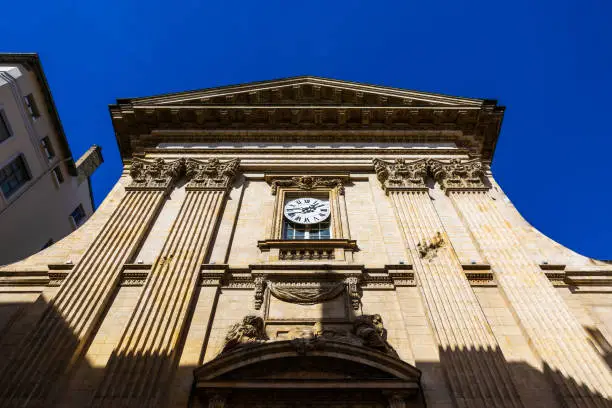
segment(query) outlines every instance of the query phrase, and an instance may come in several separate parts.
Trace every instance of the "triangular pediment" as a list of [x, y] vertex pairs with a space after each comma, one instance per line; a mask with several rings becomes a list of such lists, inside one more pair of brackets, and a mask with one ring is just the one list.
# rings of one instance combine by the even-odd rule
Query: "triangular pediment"
[[166, 105], [179, 106], [199, 106], [203, 105], [218, 106], [335, 106], [406, 107], [410, 106], [419, 107], [480, 107], [484, 101], [480, 99], [454, 97], [431, 93], [400, 89], [396, 88], [308, 76], [304, 76], [213, 88], [125, 100], [136, 106], [162, 106]]
[[459, 147], [488, 161], [492, 156], [505, 109], [492, 100], [466, 98], [309, 76], [304, 76], [145, 97], [118, 99], [117, 104], [109, 106], [122, 157], [129, 159], [135, 153], [142, 153], [170, 140], [174, 143], [193, 143], [213, 140], [261, 142], [282, 140], [288, 143], [312, 141], [353, 142], [392, 142], [396, 143], [431, 142], [455, 143]]

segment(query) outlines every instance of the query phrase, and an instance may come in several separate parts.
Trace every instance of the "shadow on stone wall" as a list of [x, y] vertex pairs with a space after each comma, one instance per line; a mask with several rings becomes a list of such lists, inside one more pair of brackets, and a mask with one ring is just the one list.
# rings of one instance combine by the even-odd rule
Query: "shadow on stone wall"
[[[16, 375], [28, 362], [24, 357], [23, 346], [29, 344], [27, 337], [42, 319], [62, 319], [41, 297], [33, 304], [3, 304], [8, 309], [14, 308], [17, 314], [0, 331], [0, 407], [51, 407], [55, 406], [70, 407], [90, 406], [105, 374], [103, 360], [97, 360], [95, 366], [84, 353], [75, 364], [70, 365], [70, 354], [76, 350], [77, 343], [70, 328], [65, 325], [57, 328], [54, 334], [66, 340], [60, 350], [48, 350], [39, 358], [50, 359], [57, 358], [54, 372], [31, 372], [29, 376]], [[546, 366], [543, 373], [528, 364], [520, 362], [507, 362], [500, 350], [440, 350], [440, 362], [424, 361], [415, 354], [415, 366], [422, 371], [422, 387], [428, 407], [473, 406], [496, 406], [490, 402], [495, 399], [503, 401], [503, 391], [496, 395], [490, 395], [491, 401], [482, 401], [477, 395], [481, 387], [476, 379], [469, 376], [467, 371], [448, 373], [447, 367], [460, 367], [470, 362], [485, 369], [484, 364], [495, 359], [506, 365], [523, 404], [527, 407], [542, 407], [565, 406], [561, 400], [574, 401], [576, 406], [612, 407], [612, 402], [595, 393], [559, 372], [553, 372]], [[98, 400], [98, 406], [122, 406], [126, 407], [149, 406], [183, 406], [198, 407], [201, 403], [198, 398], [190, 397], [193, 379], [192, 373], [196, 366], [174, 366], [181, 356], [163, 355], [113, 355], [109, 358], [125, 360], [125, 367], [137, 367], [140, 375], [148, 376], [145, 388], [139, 389], [136, 395], [124, 391], [132, 389], [131, 384], [127, 383], [120, 389], [114, 390], [102, 400]], [[451, 394], [447, 384], [460, 380], [471, 393]], [[575, 388], [580, 396], [567, 394], [564, 388]], [[94, 345], [88, 344], [84, 349], [93, 352]], [[610, 355], [609, 351], [604, 357], [609, 361]], [[180, 345], [184, 343], [184, 333]]]

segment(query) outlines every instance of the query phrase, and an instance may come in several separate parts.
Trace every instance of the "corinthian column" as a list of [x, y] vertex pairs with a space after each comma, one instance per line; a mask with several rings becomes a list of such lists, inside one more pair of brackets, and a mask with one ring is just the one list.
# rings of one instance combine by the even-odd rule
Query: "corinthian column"
[[484, 255], [490, 263], [498, 283], [515, 312], [533, 347], [542, 359], [556, 386], [555, 389], [567, 407], [591, 407], [610, 406], [611, 402], [605, 398], [612, 398], [612, 376], [606, 364], [589, 343], [587, 334], [569, 310], [546, 276], [535, 262], [531, 260], [523, 248], [509, 221], [505, 219], [487, 193], [488, 188], [481, 163], [474, 160], [466, 162], [454, 161], [448, 162], [430, 161], [431, 170], [437, 180], [450, 197]]
[[178, 343], [187, 324], [187, 314], [197, 286], [201, 266], [208, 252], [226, 197], [235, 177], [239, 162], [237, 159], [222, 163], [212, 158], [207, 163], [191, 160], [186, 161], [187, 192], [185, 199], [159, 256], [153, 266], [135, 310], [107, 366], [104, 379], [95, 396], [94, 406], [157, 406], [164, 397], [159, 394], [160, 388], [165, 392], [179, 354]]
[[412, 255], [415, 273], [433, 331], [439, 346], [441, 363], [447, 375], [454, 398], [459, 407], [518, 407], [522, 406], [503, 360], [503, 356], [467, 279], [429, 196], [425, 180], [427, 173], [427, 163], [424, 159], [410, 163], [399, 160], [392, 164], [375, 159], [374, 164], [377, 176], [393, 205], [407, 247]]
[[57, 383], [59, 376], [80, 356], [83, 346], [89, 341], [101, 315], [112, 297], [120, 278], [122, 267], [131, 258], [177, 177], [182, 173], [183, 161], [167, 163], [159, 159], [153, 163], [134, 159], [131, 166], [132, 183], [126, 188], [127, 192], [83, 256], [70, 273], [33, 331], [12, 357], [0, 379], [0, 406], [35, 406], [43, 404], [52, 386]]

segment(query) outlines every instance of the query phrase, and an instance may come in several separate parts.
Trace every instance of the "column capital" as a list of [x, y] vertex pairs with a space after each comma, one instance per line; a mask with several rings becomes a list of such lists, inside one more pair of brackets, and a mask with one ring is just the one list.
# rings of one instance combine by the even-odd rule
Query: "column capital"
[[130, 167], [130, 175], [133, 181], [125, 189], [129, 191], [145, 191], [149, 190], [158, 191], [164, 191], [171, 187], [177, 179], [181, 177], [184, 172], [185, 166], [185, 160], [181, 159], [170, 161], [165, 161], [164, 159], [158, 158], [152, 161], [148, 161], [137, 158], [133, 158]]
[[428, 166], [434, 178], [446, 192], [455, 191], [486, 191], [491, 188], [486, 181], [484, 171], [484, 167], [481, 161], [477, 159], [462, 162], [460, 159], [452, 159], [448, 162], [443, 162], [438, 160], [428, 159]]
[[212, 158], [205, 162], [193, 159], [187, 159], [185, 166], [185, 174], [189, 182], [186, 187], [187, 190], [228, 190], [231, 186], [237, 174], [240, 161], [239, 159], [232, 159], [222, 163], [217, 158]]
[[386, 193], [394, 190], [417, 191], [426, 191], [427, 187], [425, 180], [427, 173], [427, 160], [423, 159], [407, 163], [402, 159], [396, 159], [394, 163], [390, 163], [379, 159], [373, 159], [374, 168], [378, 179]]

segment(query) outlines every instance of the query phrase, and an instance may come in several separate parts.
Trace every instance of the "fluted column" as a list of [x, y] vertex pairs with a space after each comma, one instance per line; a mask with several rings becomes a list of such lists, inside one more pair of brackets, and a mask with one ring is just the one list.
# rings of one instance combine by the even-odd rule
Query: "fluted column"
[[133, 161], [130, 172], [133, 180], [117, 207], [78, 263], [70, 273], [35, 328], [18, 350], [13, 354], [5, 372], [0, 375], [0, 406], [32, 406], [43, 405], [46, 397], [70, 364], [79, 359], [83, 347], [89, 340], [120, 279], [122, 267], [131, 257], [141, 241], [146, 230], [156, 215], [174, 181], [181, 174], [183, 163], [179, 161], [167, 163], [160, 159], [154, 162]]
[[136, 308], [107, 366], [104, 378], [95, 395], [93, 406], [156, 406], [163, 400], [163, 396], [179, 354], [178, 343], [187, 323], [187, 315], [194, 296], [200, 273], [200, 269], [210, 248], [210, 244], [226, 197], [234, 179], [238, 166], [238, 160], [229, 161], [222, 164], [213, 158], [207, 164], [188, 159], [186, 166], [186, 175], [189, 181], [185, 199], [159, 256], [153, 266]]
[[440, 184], [444, 188], [471, 232], [477, 244], [491, 265], [498, 283], [515, 312], [533, 347], [543, 360], [555, 384], [555, 389], [567, 407], [599, 407], [612, 405], [612, 376], [606, 364], [589, 343], [587, 334], [575, 317], [571, 313], [561, 297], [537, 264], [529, 258], [511, 224], [503, 216], [487, 193], [488, 188], [481, 165], [478, 161], [461, 162], [457, 161], [448, 162], [430, 161], [431, 170]]
[[398, 159], [394, 164], [374, 160], [376, 173], [392, 203], [406, 243], [413, 257], [413, 264], [418, 283], [435, 336], [440, 348], [441, 360], [457, 405], [461, 407], [522, 407], [497, 343], [459, 262], [431, 200], [425, 182], [428, 163], [424, 160], [408, 163]]

